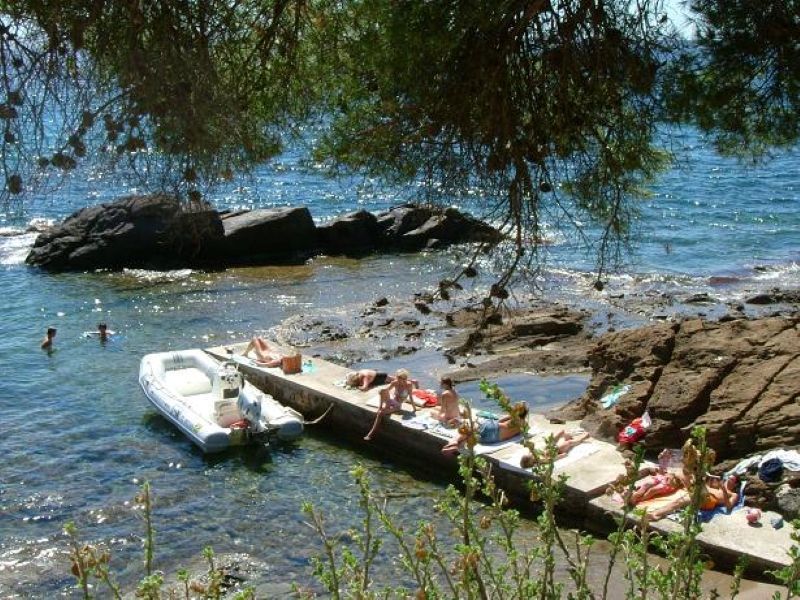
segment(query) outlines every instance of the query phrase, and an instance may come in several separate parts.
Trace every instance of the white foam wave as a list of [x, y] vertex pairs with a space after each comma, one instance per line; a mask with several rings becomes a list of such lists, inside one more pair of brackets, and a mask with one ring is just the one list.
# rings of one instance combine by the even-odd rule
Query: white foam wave
[[17, 234], [0, 237], [0, 264], [5, 265], [14, 265], [23, 264], [38, 234], [39, 233], [26, 233], [22, 232]]
[[138, 280], [149, 283], [157, 283], [178, 281], [190, 277], [194, 272], [191, 268], [162, 271], [143, 269], [137, 269], [127, 268], [122, 271], [123, 276], [131, 277]]
[[758, 268], [752, 278], [757, 281], [766, 281], [773, 282], [778, 281], [782, 284], [791, 283], [800, 284], [800, 263], [794, 262], [780, 265], [772, 265]]

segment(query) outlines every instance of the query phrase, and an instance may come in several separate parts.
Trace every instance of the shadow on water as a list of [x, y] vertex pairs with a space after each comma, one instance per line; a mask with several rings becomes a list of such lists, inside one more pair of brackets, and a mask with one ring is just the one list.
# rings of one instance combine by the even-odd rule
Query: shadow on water
[[176, 444], [193, 457], [200, 460], [209, 467], [214, 467], [230, 463], [237, 464], [254, 473], [265, 473], [270, 471], [275, 462], [274, 458], [278, 456], [289, 458], [300, 453], [300, 447], [297, 443], [271, 440], [269, 444], [261, 443], [254, 443], [249, 445], [233, 447], [223, 451], [211, 454], [206, 454], [186, 437], [178, 428], [157, 412], [146, 412], [142, 418], [142, 423], [145, 429], [160, 439], [159, 444], [172, 445]]

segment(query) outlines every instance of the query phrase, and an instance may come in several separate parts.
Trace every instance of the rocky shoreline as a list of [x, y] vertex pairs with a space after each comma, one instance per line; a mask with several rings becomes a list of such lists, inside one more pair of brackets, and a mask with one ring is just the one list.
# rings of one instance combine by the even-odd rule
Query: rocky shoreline
[[[650, 323], [617, 331], [613, 326], [597, 331], [597, 316], [586, 310], [534, 301], [508, 312], [482, 331], [472, 349], [465, 351], [464, 340], [475, 333], [481, 315], [475, 298], [466, 298], [458, 308], [432, 305], [430, 313], [415, 312], [414, 301], [390, 302], [384, 299], [365, 309], [351, 325], [307, 318], [283, 329], [284, 342], [302, 345], [316, 355], [345, 364], [369, 360], [392, 359], [392, 363], [415, 366], [426, 349], [420, 340], [428, 339], [428, 349], [439, 358], [435, 371], [449, 374], [456, 382], [499, 377], [511, 373], [530, 372], [545, 375], [590, 373], [589, 385], [583, 395], [547, 416], [556, 421], [578, 419], [593, 436], [615, 443], [619, 430], [648, 410], [653, 423], [642, 443], [653, 453], [662, 447], [680, 448], [695, 427], [703, 426], [720, 462], [714, 470], [722, 472], [747, 456], [776, 448], [793, 449], [800, 447], [800, 312], [796, 291], [778, 289], [752, 296], [746, 303], [713, 308], [721, 317], [714, 320], [697, 315], [710, 309], [709, 304], [685, 303], [683, 315], [663, 320], [651, 311]], [[769, 509], [779, 509], [789, 517], [800, 516], [800, 481], [789, 471], [781, 484], [765, 484], [753, 476], [747, 488], [748, 503]], [[613, 407], [603, 408], [599, 401], [616, 386], [629, 389]], [[645, 309], [638, 303], [627, 308], [639, 312]], [[377, 354], [364, 349], [378, 347]]]

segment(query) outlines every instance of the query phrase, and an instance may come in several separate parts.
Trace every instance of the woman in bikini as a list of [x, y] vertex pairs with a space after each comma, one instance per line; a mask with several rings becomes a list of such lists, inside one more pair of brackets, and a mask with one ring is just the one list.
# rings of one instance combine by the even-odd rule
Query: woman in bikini
[[399, 412], [403, 403], [407, 401], [411, 404], [414, 414], [416, 414], [416, 407], [413, 402], [413, 398], [412, 394], [414, 387], [414, 383], [409, 377], [409, 372], [404, 369], [400, 369], [396, 373], [392, 382], [387, 386], [380, 390], [380, 405], [372, 427], [368, 434], [364, 437], [364, 441], [370, 441], [372, 437], [377, 431], [384, 415]]
[[258, 336], [254, 336], [249, 343], [242, 355], [247, 356], [252, 351], [255, 355], [255, 361], [258, 365], [271, 368], [280, 366], [282, 357], [278, 352], [273, 350], [264, 339]]
[[[526, 403], [521, 402], [514, 405], [510, 414], [505, 415], [499, 419], [478, 418], [474, 422], [475, 432], [477, 436], [477, 441], [482, 444], [494, 444], [510, 439], [522, 431], [522, 426], [527, 420], [528, 408]], [[469, 423], [463, 423], [456, 435], [440, 450], [445, 454], [451, 454], [457, 452], [459, 448], [472, 434]]]
[[648, 469], [645, 477], [635, 483], [632, 491], [626, 491], [623, 495], [625, 502], [630, 506], [634, 506], [641, 502], [657, 497], [668, 496], [681, 489], [685, 489], [690, 476], [685, 470], [682, 474], [668, 472], [671, 453], [668, 449], [663, 449], [658, 457], [658, 467]]

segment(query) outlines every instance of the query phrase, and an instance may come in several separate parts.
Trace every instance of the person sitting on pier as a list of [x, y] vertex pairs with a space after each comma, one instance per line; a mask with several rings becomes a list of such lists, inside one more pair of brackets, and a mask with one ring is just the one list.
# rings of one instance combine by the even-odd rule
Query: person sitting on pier
[[447, 426], [454, 426], [460, 422], [461, 416], [459, 398], [454, 386], [452, 379], [448, 377], [441, 377], [440, 382], [442, 391], [439, 397], [439, 409], [436, 415], [436, 419], [443, 424]]
[[[482, 444], [495, 444], [512, 438], [522, 432], [522, 424], [526, 422], [528, 414], [528, 408], [526, 403], [520, 402], [515, 404], [510, 413], [498, 419], [482, 418], [477, 418], [473, 423], [478, 442]], [[456, 453], [463, 443], [473, 435], [469, 422], [464, 422], [456, 434], [441, 450], [444, 454]]]
[[414, 384], [409, 375], [408, 371], [404, 369], [399, 369], [390, 384], [384, 388], [380, 390], [380, 404], [372, 427], [369, 432], [364, 438], [365, 441], [370, 441], [373, 436], [377, 431], [383, 416], [387, 414], [392, 414], [400, 411], [403, 403], [407, 401], [411, 404], [414, 414], [416, 414], [416, 407], [413, 401], [413, 394]]
[[[720, 477], [708, 474], [702, 483], [700, 511], [710, 511], [722, 506], [729, 512], [736, 504], [739, 498], [737, 477], [731, 476], [723, 480]], [[650, 519], [656, 521], [676, 511], [689, 506], [692, 502], [692, 487], [688, 486], [678, 496], [666, 504], [650, 512]]]
[[264, 339], [258, 336], [254, 336], [249, 343], [242, 355], [247, 356], [252, 350], [256, 356], [255, 361], [258, 365], [271, 368], [281, 366], [282, 356], [277, 351], [272, 349]]

